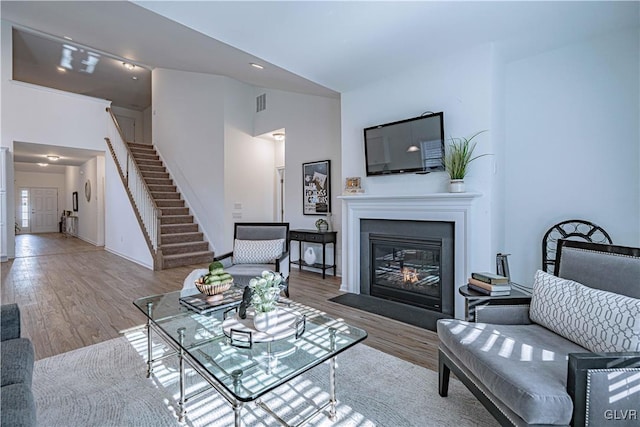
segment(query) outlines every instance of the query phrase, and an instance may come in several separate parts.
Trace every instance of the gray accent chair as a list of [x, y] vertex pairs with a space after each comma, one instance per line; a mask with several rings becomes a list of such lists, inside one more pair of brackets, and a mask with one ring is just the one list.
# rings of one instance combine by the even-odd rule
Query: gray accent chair
[[34, 398], [31, 388], [34, 364], [34, 349], [30, 340], [26, 338], [21, 338], [20, 310], [17, 304], [7, 304], [1, 306], [0, 318], [1, 386], [0, 392], [1, 400], [0, 413], [2, 426], [23, 427], [36, 425], [36, 410]]
[[[614, 399], [608, 386], [613, 382], [607, 375], [612, 372], [624, 379], [640, 375], [640, 352], [610, 353], [594, 353], [551, 330], [530, 320], [528, 305], [516, 306], [488, 306], [483, 308], [481, 317], [484, 323], [474, 323], [457, 320], [439, 320], [437, 329], [440, 340], [439, 353], [439, 395], [447, 397], [449, 377], [451, 370], [502, 425], [529, 426], [640, 425], [640, 391], [624, 392], [624, 388], [618, 391], [619, 396]], [[603, 290], [640, 300], [640, 249], [579, 241], [559, 240], [554, 276], [581, 283], [592, 290]], [[559, 314], [550, 321], [561, 323], [563, 313]], [[592, 310], [599, 310], [597, 306], [587, 306]]]
[[278, 272], [283, 275], [285, 284], [284, 293], [289, 298], [288, 277], [289, 279], [289, 223], [248, 222], [246, 223], [235, 223], [234, 228], [234, 245], [236, 240], [250, 241], [284, 239], [281, 253], [269, 262], [255, 264], [241, 263], [243, 264], [234, 263], [234, 251], [215, 257], [213, 261], [220, 261], [224, 265], [225, 271], [233, 276], [235, 285], [242, 287], [248, 285], [250, 279], [260, 275], [263, 271], [268, 270]]

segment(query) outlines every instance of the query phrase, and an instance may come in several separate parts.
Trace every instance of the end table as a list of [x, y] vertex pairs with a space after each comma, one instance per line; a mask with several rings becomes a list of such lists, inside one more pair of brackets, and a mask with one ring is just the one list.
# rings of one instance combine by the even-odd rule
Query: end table
[[531, 293], [524, 288], [521, 287], [512, 283], [512, 287], [510, 295], [502, 296], [491, 296], [469, 289], [467, 285], [460, 287], [459, 292], [465, 299], [465, 320], [472, 322], [476, 322], [476, 310], [478, 306], [501, 305], [511, 305], [530, 304], [531, 298]]

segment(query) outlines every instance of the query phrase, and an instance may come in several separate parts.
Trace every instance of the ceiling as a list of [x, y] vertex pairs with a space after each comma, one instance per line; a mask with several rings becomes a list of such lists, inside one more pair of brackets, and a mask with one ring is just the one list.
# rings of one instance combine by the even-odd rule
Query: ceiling
[[[2, 18], [23, 28], [37, 30], [51, 47], [46, 48], [28, 31], [21, 32], [17, 43], [21, 51], [14, 53], [33, 78], [54, 81], [63, 79], [55, 69], [60, 60], [60, 42], [66, 35], [86, 49], [102, 55], [94, 76], [71, 73], [79, 92], [113, 100], [114, 105], [145, 108], [148, 101], [123, 99], [136, 91], [131, 75], [123, 71], [122, 60], [139, 65], [139, 73], [155, 67], [227, 76], [257, 86], [335, 98], [387, 77], [447, 55], [492, 42], [495, 53], [509, 62], [586, 38], [640, 25], [640, 2], [582, 1], [555, 2], [521, 1], [267, 1], [2, 1], [0, 5]], [[105, 88], [110, 78], [120, 82], [122, 90]], [[259, 63], [265, 67], [261, 70], [251, 67], [249, 63]], [[460, 64], [470, 68], [474, 64]]]
[[[65, 166], [80, 166], [89, 160], [99, 155], [104, 155], [104, 152], [93, 150], [81, 149], [41, 144], [30, 143], [15, 141], [14, 145], [13, 162], [14, 160], [15, 170], [19, 171], [32, 172], [65, 173]], [[58, 160], [52, 161], [47, 158], [48, 155], [53, 156], [59, 156]], [[38, 163], [46, 163], [49, 165], [45, 167], [39, 166]]]

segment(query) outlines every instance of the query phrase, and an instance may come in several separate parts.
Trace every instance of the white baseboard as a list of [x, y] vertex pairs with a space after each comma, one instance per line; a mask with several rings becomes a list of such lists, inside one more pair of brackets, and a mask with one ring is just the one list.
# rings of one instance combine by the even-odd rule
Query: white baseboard
[[104, 249], [109, 252], [120, 257], [127, 259], [127, 260], [142, 266], [151, 270], [153, 270], [153, 265], [149, 265], [138, 260], [132, 258], [115, 250], [112, 249], [105, 246]]

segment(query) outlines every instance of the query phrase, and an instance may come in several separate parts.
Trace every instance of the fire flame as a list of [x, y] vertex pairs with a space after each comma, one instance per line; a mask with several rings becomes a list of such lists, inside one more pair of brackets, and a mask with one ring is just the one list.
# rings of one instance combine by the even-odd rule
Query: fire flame
[[415, 268], [408, 268], [406, 267], [402, 269], [403, 278], [404, 282], [414, 283], [418, 282], [419, 279], [417, 271]]

